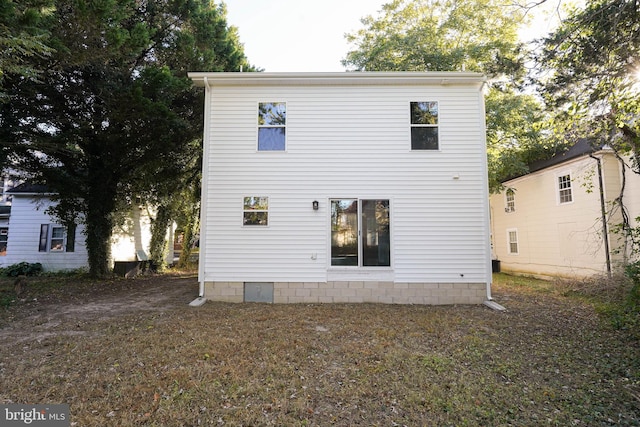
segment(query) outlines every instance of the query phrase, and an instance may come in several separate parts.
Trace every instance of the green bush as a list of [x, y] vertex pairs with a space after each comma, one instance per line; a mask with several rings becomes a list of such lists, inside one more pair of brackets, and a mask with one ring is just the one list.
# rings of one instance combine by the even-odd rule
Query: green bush
[[620, 300], [607, 304], [602, 310], [610, 319], [615, 329], [627, 331], [634, 339], [640, 339], [640, 261], [628, 264], [624, 268], [624, 273], [631, 283], [624, 290], [624, 294]]
[[35, 276], [40, 274], [43, 270], [41, 263], [37, 263], [19, 262], [21, 263], [14, 264], [3, 269], [4, 275], [10, 277], [16, 277], [21, 275], [30, 276]]
[[625, 268], [625, 275], [632, 281], [633, 285], [628, 295], [627, 300], [627, 304], [632, 307], [640, 308], [640, 261], [636, 261], [636, 262], [628, 264]]

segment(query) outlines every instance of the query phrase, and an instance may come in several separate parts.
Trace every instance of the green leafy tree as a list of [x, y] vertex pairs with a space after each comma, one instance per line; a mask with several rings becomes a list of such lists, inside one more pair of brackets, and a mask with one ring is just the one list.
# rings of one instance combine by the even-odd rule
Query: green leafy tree
[[7, 101], [7, 95], [4, 91], [2, 83], [6, 74], [14, 74], [27, 78], [36, 79], [40, 71], [33, 62], [34, 57], [44, 56], [51, 53], [51, 48], [47, 45], [48, 33], [42, 22], [50, 12], [50, 8], [53, 0], [26, 0], [18, 2], [10, 0], [0, 0], [0, 101]]
[[[542, 50], [537, 59], [543, 71], [541, 81], [542, 92], [548, 104], [554, 108], [557, 134], [574, 141], [579, 137], [592, 139], [596, 146], [608, 145], [617, 153], [624, 171], [631, 170], [640, 174], [640, 3], [634, 0], [598, 0], [587, 3], [585, 8], [574, 10], [558, 29], [542, 41]], [[640, 253], [640, 229], [631, 227], [631, 221], [623, 203], [625, 175], [623, 173], [622, 190], [609, 214], [619, 210], [624, 221], [615, 228], [624, 237], [631, 252]], [[626, 158], [632, 161], [627, 165]]]
[[[0, 103], [8, 102], [9, 98], [4, 85], [6, 75], [14, 75], [26, 79], [36, 80], [41, 72], [35, 63], [35, 59], [51, 54], [51, 48], [47, 46], [48, 34], [43, 22], [49, 12], [49, 8], [53, 0], [26, 0], [18, 2], [7, 0], [0, 0]], [[4, 171], [10, 164], [10, 159], [13, 151], [7, 141], [0, 139], [0, 171]], [[0, 120], [0, 127], [5, 125]]]
[[504, 2], [496, 0], [433, 1], [429, 0], [395, 0], [383, 6], [379, 16], [368, 16], [362, 19], [364, 28], [345, 36], [348, 42], [355, 45], [356, 49], [350, 51], [342, 62], [346, 67], [357, 70], [448, 71], [478, 71], [492, 76], [502, 74], [507, 71], [511, 74], [520, 69], [517, 31], [525, 19], [521, 7], [505, 7]]
[[251, 71], [234, 28], [227, 25], [224, 5], [217, 6], [206, 0], [163, 1], [117, 0], [58, 0], [47, 22], [51, 37], [49, 46], [56, 51], [40, 61], [38, 68], [43, 70], [39, 83], [8, 75], [6, 81], [12, 99], [0, 108], [0, 139], [11, 142], [20, 161], [20, 167], [29, 173], [32, 180], [45, 182], [56, 193], [59, 203], [54, 212], [63, 222], [84, 220], [90, 271], [95, 276], [107, 275], [111, 234], [120, 214], [141, 201], [161, 202], [183, 185], [185, 169], [199, 155], [202, 130], [203, 94], [192, 87], [186, 71], [233, 71], [242, 67]]
[[549, 105], [555, 107], [559, 133], [570, 137], [581, 136], [594, 137], [622, 153], [632, 153], [635, 160], [634, 167], [638, 173], [638, 157], [640, 150], [640, 5], [636, 0], [591, 1], [585, 9], [576, 9], [560, 26], [556, 31], [543, 40], [543, 49], [537, 59], [542, 68], [549, 71], [541, 78], [543, 95]]
[[484, 73], [491, 79], [486, 99], [487, 121], [487, 136], [490, 190], [498, 191], [501, 181], [511, 176], [526, 173], [527, 163], [552, 154], [556, 148], [544, 141], [543, 134], [545, 116], [542, 104], [532, 96], [519, 94], [518, 88], [526, 73], [522, 64], [524, 52], [518, 41], [518, 30], [525, 21], [525, 9], [516, 5], [508, 6], [497, 0], [430, 1], [426, 0], [395, 0], [383, 6], [379, 17], [367, 16], [362, 21], [364, 28], [345, 37], [357, 47], [348, 53], [342, 64], [351, 69], [374, 71], [469, 71]]

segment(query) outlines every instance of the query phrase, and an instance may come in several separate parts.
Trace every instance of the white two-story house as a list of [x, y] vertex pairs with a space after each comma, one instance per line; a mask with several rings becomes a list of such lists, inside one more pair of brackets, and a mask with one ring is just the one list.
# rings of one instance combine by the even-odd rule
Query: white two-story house
[[279, 303], [360, 302], [436, 304], [475, 304], [490, 299], [491, 261], [483, 90], [484, 76], [465, 72], [246, 73], [197, 73], [189, 74], [195, 84], [206, 90], [199, 277], [202, 298], [221, 301], [263, 301]]

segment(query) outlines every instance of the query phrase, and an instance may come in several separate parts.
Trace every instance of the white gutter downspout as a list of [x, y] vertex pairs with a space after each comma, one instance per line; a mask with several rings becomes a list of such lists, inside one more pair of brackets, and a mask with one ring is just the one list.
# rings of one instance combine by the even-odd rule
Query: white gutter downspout
[[208, 168], [204, 166], [208, 163], [209, 155], [209, 129], [208, 122], [210, 115], [210, 89], [207, 78], [205, 75], [203, 78], [205, 88], [203, 138], [203, 147], [201, 187], [200, 230], [199, 264], [198, 271], [199, 289], [198, 298], [191, 302], [189, 306], [200, 306], [206, 302], [204, 295], [205, 291], [205, 276], [206, 242], [206, 209], [208, 197], [208, 190], [207, 186], [208, 180]]
[[488, 170], [487, 161], [486, 122], [486, 118], [484, 94], [484, 89], [487, 84], [485, 80], [480, 88], [480, 103], [482, 107], [481, 111], [483, 112], [480, 119], [481, 126], [483, 130], [482, 135], [482, 144], [484, 156], [483, 169], [483, 173], [485, 180], [483, 191], [483, 195], [487, 208], [484, 213], [484, 217], [485, 229], [487, 234], [485, 240], [487, 254], [489, 254], [485, 267], [485, 276], [487, 277], [486, 288], [486, 295], [487, 301], [492, 301], [491, 287], [492, 283], [491, 248], [491, 231], [489, 208]]
[[208, 83], [208, 79], [205, 75], [204, 79], [205, 91], [205, 96], [203, 146], [202, 174], [201, 193], [200, 230], [199, 272], [199, 297], [204, 298], [205, 278], [205, 261], [206, 244], [202, 244], [206, 241], [206, 210], [205, 208], [208, 197], [208, 174], [205, 170], [205, 165], [208, 161], [209, 157], [209, 133], [207, 124], [209, 119], [210, 108], [209, 103], [210, 88]]
[[601, 158], [594, 156], [593, 153], [589, 153], [589, 157], [595, 160], [597, 164], [598, 179], [601, 216], [603, 238], [606, 264], [607, 275], [610, 279], [612, 276], [611, 257], [610, 253], [609, 236], [607, 219], [606, 204], [604, 191], [603, 176], [602, 163]]

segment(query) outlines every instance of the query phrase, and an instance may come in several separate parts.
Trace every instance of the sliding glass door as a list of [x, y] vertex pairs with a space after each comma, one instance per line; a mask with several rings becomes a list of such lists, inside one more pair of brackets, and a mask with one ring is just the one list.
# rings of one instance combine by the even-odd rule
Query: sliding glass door
[[390, 266], [390, 229], [389, 200], [333, 199], [331, 203], [331, 266]]

